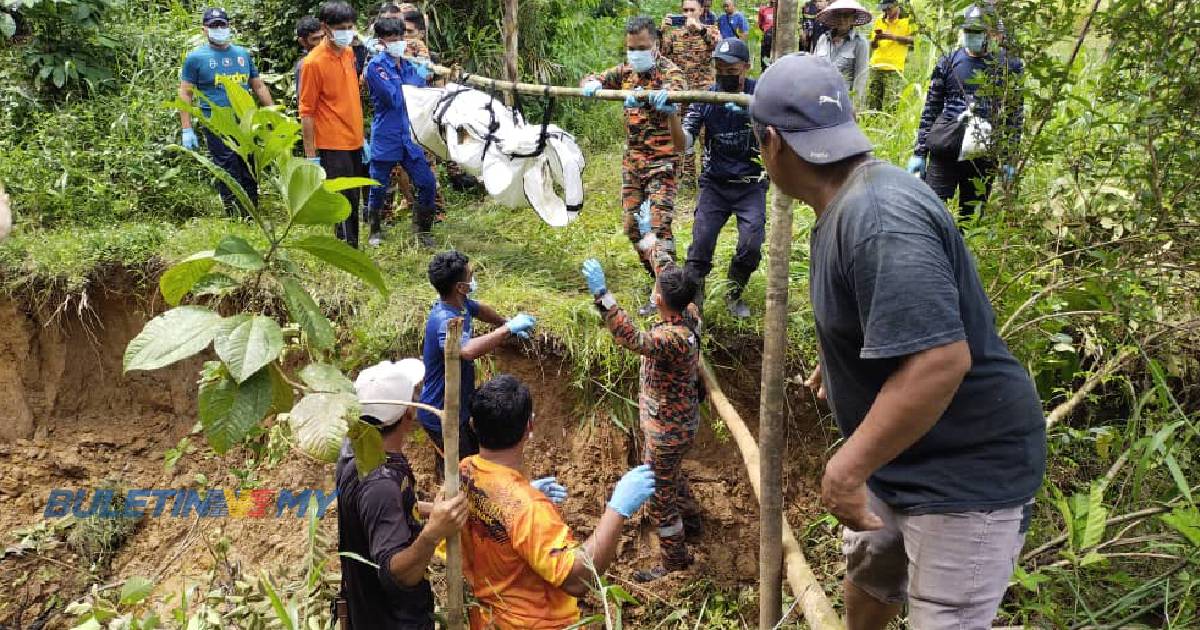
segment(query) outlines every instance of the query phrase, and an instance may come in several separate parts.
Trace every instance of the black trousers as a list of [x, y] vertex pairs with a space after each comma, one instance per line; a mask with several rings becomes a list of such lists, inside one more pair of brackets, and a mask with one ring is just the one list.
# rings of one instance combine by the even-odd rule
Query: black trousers
[[[225, 144], [221, 138], [206, 128], [202, 128], [211, 161], [224, 170], [237, 182], [246, 193], [253, 205], [258, 206], [258, 186], [248, 165], [236, 152]], [[234, 194], [224, 182], [217, 180], [217, 188], [227, 212], [233, 217], [243, 217], [247, 216], [244, 210], [238, 203]]]
[[996, 173], [996, 167], [993, 161], [981, 159], [962, 161], [930, 155], [929, 156], [924, 180], [943, 202], [948, 202], [957, 193], [959, 197], [959, 217], [966, 219], [981, 211], [983, 205], [989, 197]]
[[[363, 155], [362, 150], [333, 150], [319, 149], [318, 154], [328, 179], [335, 179], [345, 177], [366, 177], [366, 167], [363, 162]], [[341, 193], [350, 203], [351, 212], [347, 219], [335, 227], [335, 235], [352, 247], [358, 248], [359, 242], [359, 229], [360, 203], [362, 195], [362, 188], [353, 188], [345, 190]]]
[[705, 176], [701, 178], [699, 195], [693, 226], [693, 239], [687, 253], [686, 268], [691, 275], [698, 280], [706, 277], [712, 271], [714, 254], [720, 232], [731, 216], [736, 217], [738, 236], [736, 249], [728, 270], [728, 277], [735, 285], [731, 293], [738, 297], [762, 259], [761, 251], [765, 236], [767, 182], [743, 183], [724, 183]]
[[[462, 424], [459, 431], [459, 456], [460, 460], [479, 453], [479, 445], [477, 436], [469, 424]], [[444, 441], [442, 432], [421, 426], [435, 447], [435, 458], [436, 464], [435, 475], [436, 481], [440, 484], [444, 479]]]

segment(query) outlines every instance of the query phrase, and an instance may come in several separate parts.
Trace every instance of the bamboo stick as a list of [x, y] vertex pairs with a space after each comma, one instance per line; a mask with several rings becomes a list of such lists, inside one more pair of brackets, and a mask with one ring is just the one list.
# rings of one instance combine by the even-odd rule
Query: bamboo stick
[[[788, 582], [809, 626], [816, 630], [844, 630], [844, 624], [831, 605], [804, 556], [800, 544], [789, 526], [781, 517], [783, 558], [786, 562], [786, 573]], [[760, 481], [756, 473], [760, 467], [759, 450], [752, 435], [736, 410], [725, 396], [708, 363], [701, 360], [701, 374], [708, 392], [709, 398], [715, 410], [725, 423], [740, 450], [756, 497], [761, 497]]]
[[[458, 468], [459, 458], [460, 402], [461, 380], [461, 337], [463, 325], [463, 318], [454, 318], [448, 322], [444, 354], [445, 385], [442, 424], [444, 463], [444, 495], [447, 500], [459, 494], [460, 476]], [[461, 541], [457, 534], [446, 538], [446, 580], [447, 596], [445, 605], [447, 626], [450, 630], [463, 630], [464, 589]]]
[[[503, 27], [505, 50], [505, 80], [511, 82], [517, 82], [519, 78], [518, 57], [518, 0], [505, 0], [504, 6]], [[511, 93], [506, 93], [505, 102], [511, 108], [514, 103], [514, 99]]]

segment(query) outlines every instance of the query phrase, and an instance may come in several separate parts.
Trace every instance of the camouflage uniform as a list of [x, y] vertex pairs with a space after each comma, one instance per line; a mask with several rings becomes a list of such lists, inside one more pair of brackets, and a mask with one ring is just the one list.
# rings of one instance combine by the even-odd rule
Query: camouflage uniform
[[[684, 522], [699, 524], [700, 512], [681, 467], [683, 456], [691, 447], [698, 429], [701, 392], [699, 382], [700, 334], [700, 315], [694, 304], [690, 304], [685, 312], [657, 323], [648, 332], [642, 332], [619, 305], [604, 310], [603, 295], [596, 299], [606, 325], [619, 345], [642, 355], [640, 374], [639, 419], [645, 440], [644, 462], [651, 466], [656, 478], [655, 492], [649, 503], [649, 513], [657, 528], [665, 568], [671, 571], [685, 568], [692, 562], [686, 547]], [[664, 251], [655, 254], [657, 269], [663, 269], [661, 263], [671, 264]]]
[[[671, 28], [663, 38], [662, 53], [677, 65], [682, 70], [690, 90], [704, 90], [715, 83], [715, 68], [712, 58], [712, 53], [721, 40], [720, 30], [715, 25], [706, 25], [698, 32], [686, 27]], [[696, 159], [703, 150], [704, 143], [697, 138], [694, 153], [682, 155], [681, 179], [689, 186], [695, 186], [697, 178]]]
[[[653, 267], [647, 256], [636, 248], [641, 237], [635, 216], [644, 200], [650, 199], [651, 224], [653, 232], [674, 259], [675, 251], [672, 228], [678, 159], [668, 120], [668, 114], [658, 112], [643, 103], [642, 107], [626, 109], [627, 145], [623, 163], [622, 203], [624, 212], [623, 227], [648, 272], [653, 276]], [[637, 73], [625, 63], [588, 78], [599, 81], [604, 89], [632, 90], [640, 87], [648, 92], [662, 89], [681, 90], [687, 88], [683, 74], [673, 62], [660, 54], [656, 57], [656, 67], [646, 74]]]

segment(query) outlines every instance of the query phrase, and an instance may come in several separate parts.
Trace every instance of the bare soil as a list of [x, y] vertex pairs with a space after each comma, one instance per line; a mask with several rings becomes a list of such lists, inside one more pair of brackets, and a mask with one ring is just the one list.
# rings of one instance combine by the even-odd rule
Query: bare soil
[[[298, 518], [143, 518], [113, 552], [110, 561], [95, 567], [61, 535], [43, 534], [33, 547], [16, 552], [17, 532], [56, 521], [42, 516], [50, 489], [91, 489], [108, 484], [121, 488], [195, 488], [200, 474], [211, 488], [239, 488], [235, 469], [245, 466], [246, 451], [217, 456], [194, 437], [200, 447], [166, 471], [163, 456], [194, 426], [197, 358], [153, 373], [121, 375], [121, 359], [126, 344], [160, 306], [120, 293], [94, 297], [86, 309], [55, 310], [0, 298], [0, 548], [9, 548], [0, 558], [0, 628], [71, 627], [61, 608], [95, 588], [111, 587], [136, 574], [156, 582], [154, 597], [163, 600], [189, 584], [206, 584], [214, 567], [213, 545], [224, 536], [232, 543], [228, 563], [217, 569], [233, 576], [297, 565], [304, 553], [304, 521]], [[627, 531], [618, 562], [609, 575], [646, 604], [672, 605], [682, 587], [703, 579], [722, 589], [754, 584], [757, 580], [758, 510], [739, 452], [716, 418], [707, 418], [684, 467], [704, 514], [705, 536], [691, 547], [696, 563], [647, 587], [632, 583], [633, 571], [657, 564], [657, 543], [650, 522], [639, 519]], [[639, 436], [616, 425], [606, 414], [588, 412], [562, 358], [525, 356], [514, 346], [499, 353], [484, 371], [514, 373], [533, 388], [537, 416], [526, 460], [530, 478], [554, 475], [570, 490], [562, 511], [580, 541], [589, 535], [615, 482], [637, 459]], [[817, 481], [829, 433], [797, 392], [791, 411], [785, 478], [788, 519], [799, 531], [816, 515]], [[332, 490], [332, 468], [293, 454], [277, 467], [256, 469], [257, 487]], [[752, 427], [757, 424], [757, 370], [721, 371], [726, 391]], [[418, 434], [408, 450], [424, 489], [433, 491], [433, 454]], [[336, 517], [331, 509], [321, 523], [328, 540], [336, 541]], [[737, 361], [751, 366], [757, 361], [751, 349]]]

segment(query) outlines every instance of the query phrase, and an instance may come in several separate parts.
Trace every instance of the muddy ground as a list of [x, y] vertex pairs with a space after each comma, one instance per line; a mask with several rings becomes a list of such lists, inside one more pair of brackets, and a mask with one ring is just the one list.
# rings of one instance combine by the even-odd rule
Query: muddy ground
[[[164, 454], [190, 432], [195, 422], [196, 359], [151, 374], [121, 375], [121, 358], [126, 344], [160, 305], [118, 292], [94, 297], [84, 308], [57, 309], [0, 299], [0, 538], [0, 628], [70, 628], [62, 607], [97, 587], [113, 588], [131, 575], [147, 576], [157, 584], [153, 596], [163, 602], [189, 584], [209, 585], [214, 572], [237, 576], [298, 565], [305, 553], [305, 521], [295, 518], [143, 518], [94, 565], [95, 549], [83, 549], [59, 520], [43, 517], [49, 491], [56, 488], [196, 488], [199, 474], [214, 488], [237, 488], [248, 451], [217, 457], [196, 437], [197, 450], [182, 456], [171, 470], [164, 467]], [[691, 546], [696, 564], [647, 588], [632, 583], [633, 571], [654, 566], [658, 554], [651, 524], [635, 517], [610, 576], [644, 602], [671, 606], [681, 588], [702, 579], [727, 590], [757, 582], [758, 511], [739, 452], [718, 421], [708, 416], [684, 468], [705, 514], [703, 540]], [[555, 474], [571, 493], [561, 510], [581, 541], [589, 534], [615, 481], [636, 460], [635, 436], [622, 430], [605, 414], [589, 415], [561, 358], [528, 356], [514, 345], [498, 354], [490, 370], [516, 374], [534, 390], [537, 422], [527, 453], [530, 478]], [[788, 519], [802, 536], [804, 524], [816, 517], [816, 485], [824, 450], [832, 437], [827, 423], [818, 421], [799, 390], [791, 401], [785, 482]], [[332, 468], [293, 454], [274, 467], [257, 467], [257, 488], [332, 488]], [[758, 374], [752, 370], [720, 370], [718, 378], [753, 430], [757, 415]], [[418, 435], [408, 450], [425, 491], [432, 490], [433, 453]], [[328, 540], [336, 541], [336, 515], [331, 509], [320, 524]], [[215, 546], [224, 536], [231, 544], [227, 557], [215, 569]], [[738, 357], [740, 363], [756, 364], [756, 356]]]

